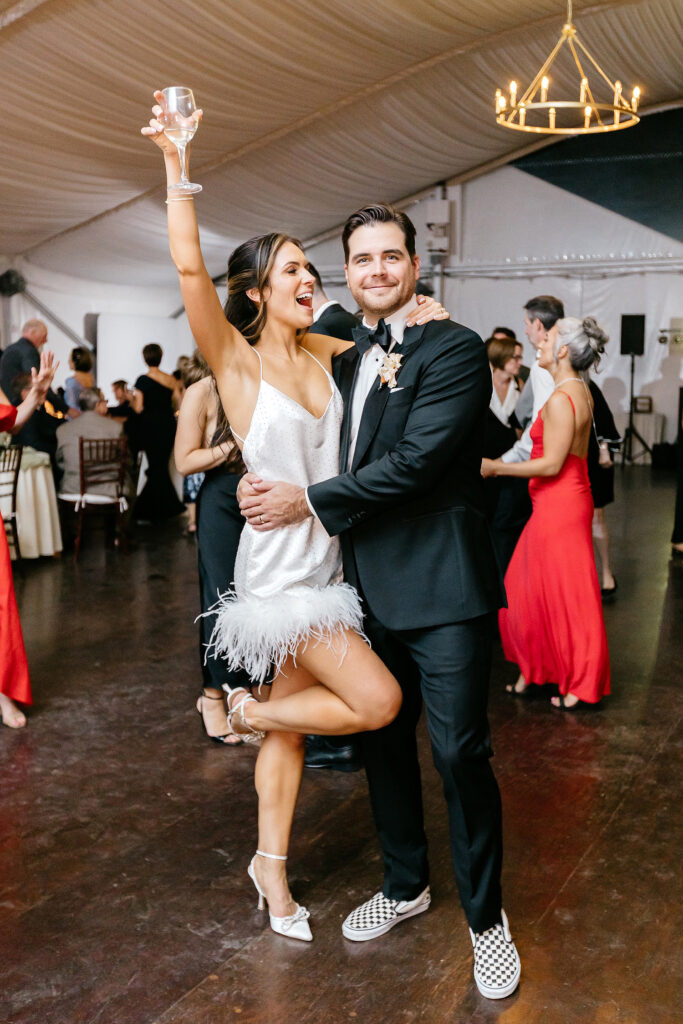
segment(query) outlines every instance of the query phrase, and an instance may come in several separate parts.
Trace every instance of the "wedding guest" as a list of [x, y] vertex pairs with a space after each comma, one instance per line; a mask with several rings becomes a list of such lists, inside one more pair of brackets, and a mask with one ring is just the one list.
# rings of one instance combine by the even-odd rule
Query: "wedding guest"
[[142, 408], [142, 394], [134, 388], [129, 388], [127, 381], [120, 379], [112, 383], [112, 389], [117, 405], [108, 407], [107, 415], [116, 422], [120, 423], [127, 438], [131, 466], [135, 465], [139, 448], [136, 427], [138, 414]]
[[[505, 572], [516, 544], [531, 513], [531, 506], [527, 482], [510, 476], [495, 481], [499, 489], [491, 526], [501, 567]], [[510, 422], [523, 427], [521, 435], [500, 458], [505, 462], [529, 459], [532, 449], [531, 428], [538, 414], [553, 390], [552, 376], [537, 361], [533, 365], [528, 379], [519, 398]], [[525, 333], [535, 351], [550, 329], [564, 313], [562, 302], [553, 296], [542, 295], [530, 299], [525, 305]]]
[[[58, 428], [65, 421], [50, 414], [43, 403], [35, 410], [33, 414], [15, 434], [13, 438], [13, 443], [20, 444], [45, 453], [49, 455], [55, 484], [58, 485], [61, 474], [56, 461], [57, 440], [56, 436]], [[32, 378], [30, 373], [23, 373], [16, 376], [13, 383], [13, 391], [20, 396], [20, 401], [24, 401], [28, 396], [32, 386]]]
[[605, 513], [605, 507], [614, 501], [614, 456], [619, 449], [621, 441], [611, 410], [601, 390], [594, 381], [590, 380], [589, 387], [593, 403], [593, 413], [594, 429], [590, 435], [587, 462], [588, 472], [594, 506], [592, 525], [593, 542], [598, 556], [602, 599], [604, 603], [613, 600], [617, 589], [617, 582], [612, 572], [609, 554], [609, 533]]
[[145, 346], [142, 353], [148, 368], [147, 373], [138, 377], [134, 386], [141, 396], [141, 411], [136, 421], [136, 440], [140, 449], [145, 451], [148, 461], [146, 483], [135, 504], [134, 515], [137, 520], [157, 522], [180, 514], [184, 510], [170, 478], [169, 464], [174, 442], [176, 427], [174, 409], [178, 399], [178, 383], [175, 378], [159, 369], [164, 353], [159, 345], [153, 343]]
[[576, 708], [580, 702], [595, 704], [610, 692], [609, 658], [591, 532], [593, 507], [586, 461], [592, 422], [592, 401], [584, 374], [598, 362], [608, 338], [593, 318], [569, 318], [559, 319], [539, 344], [539, 364], [552, 375], [555, 389], [532, 426], [533, 447], [530, 460], [519, 462], [482, 460], [482, 476], [507, 476], [529, 480], [533, 511], [513, 555], [505, 579], [509, 607], [498, 614], [505, 657], [520, 667], [520, 677], [507, 690], [520, 697], [533, 684], [557, 683], [559, 694], [551, 702], [566, 711]]
[[[13, 383], [18, 374], [31, 373], [32, 369], [38, 370], [40, 365], [40, 350], [47, 341], [48, 329], [43, 321], [34, 318], [26, 321], [22, 328], [22, 335], [17, 341], [9, 345], [0, 358], [0, 387], [14, 406], [21, 402], [20, 394], [14, 390]], [[66, 402], [50, 388], [46, 398], [57, 412], [66, 414], [68, 410]]]
[[96, 384], [92, 373], [93, 359], [90, 351], [83, 347], [77, 347], [72, 350], [69, 356], [69, 367], [74, 371], [73, 376], [66, 379], [64, 392], [68, 410], [68, 416], [71, 420], [81, 415], [78, 400], [80, 394], [84, 388], [93, 388]]
[[496, 326], [492, 332], [491, 337], [498, 339], [503, 339], [507, 338], [516, 342], [520, 350], [514, 354], [522, 357], [518, 364], [516, 378], [521, 387], [528, 379], [531, 369], [523, 364], [523, 346], [521, 342], [517, 342], [516, 334], [514, 330], [508, 327], [502, 326]]
[[[130, 416], [136, 412], [136, 393], [135, 389], [129, 389], [127, 381], [120, 379], [115, 381], [111, 385], [116, 404], [108, 407], [107, 413], [111, 418], [119, 420], [124, 424]], [[142, 403], [140, 398], [140, 408]]]
[[[3, 523], [0, 518], [0, 652], [0, 722], [10, 728], [21, 728], [26, 725], [26, 717], [16, 704], [31, 705], [32, 699], [27, 662], [13, 584], [10, 554]], [[38, 372], [34, 368], [31, 377], [31, 386], [23, 399], [15, 406], [9, 403], [5, 394], [0, 388], [0, 431], [15, 431], [23, 428], [36, 410], [42, 406], [57, 367], [51, 353], [43, 352], [39, 357]]]
[[313, 289], [313, 321], [316, 333], [339, 338], [349, 341], [353, 341], [352, 330], [359, 325], [358, 319], [335, 300], [330, 300], [324, 291], [320, 275], [314, 265], [310, 263], [308, 268], [315, 281]]
[[[57, 430], [57, 444], [56, 459], [62, 473], [60, 493], [76, 494], [80, 493], [80, 462], [79, 447], [80, 438], [93, 439], [102, 439], [120, 437], [122, 428], [120, 424], [113, 421], [107, 416], [107, 403], [100, 389], [94, 388], [83, 388], [78, 396], [80, 417], [63, 423]], [[113, 496], [115, 492], [115, 484], [93, 484], [89, 487], [93, 492]]]
[[[529, 432], [540, 410], [552, 391], [552, 377], [539, 365], [537, 360], [531, 368], [529, 376], [515, 410], [515, 418], [523, 429], [523, 434], [513, 449], [503, 457], [506, 462], [530, 458], [532, 443]], [[549, 295], [541, 295], [530, 299], [525, 305], [525, 333], [535, 352], [549, 329], [564, 315], [564, 306], [560, 299]]]
[[[516, 353], [520, 347], [516, 341], [506, 336], [492, 337], [485, 342], [491, 371], [493, 387], [487, 415], [483, 451], [484, 458], [497, 459], [517, 443], [517, 433], [510, 422], [520, 394], [520, 387], [516, 379], [516, 373], [520, 360]], [[501, 570], [505, 571], [525, 523], [531, 513], [527, 484], [523, 481], [502, 478], [486, 480], [484, 487], [486, 514], [491, 526], [492, 539]]]
[[513, 339], [490, 337], [486, 343], [487, 355], [491, 366], [493, 389], [489, 408], [499, 421], [507, 428], [510, 424], [510, 417], [516, 406], [522, 390], [517, 381], [517, 372], [522, 360], [520, 347]]
[[197, 381], [189, 380], [180, 410], [174, 450], [176, 466], [181, 474], [200, 475], [204, 478], [197, 495], [197, 538], [201, 615], [199, 619], [199, 659], [204, 687], [197, 700], [197, 711], [201, 714], [206, 735], [213, 741], [228, 745], [240, 745], [242, 738], [227, 730], [223, 685], [233, 688], [249, 686], [249, 677], [241, 670], [229, 671], [224, 660], [207, 656], [213, 624], [209, 611], [215, 604], [218, 595], [228, 590], [234, 580], [236, 554], [244, 523], [236, 497], [236, 490], [241, 474], [245, 471], [240, 452], [233, 439], [218, 396], [213, 376], [201, 354], [197, 353], [191, 362], [185, 379], [194, 372], [201, 375]]
[[[183, 476], [183, 500], [188, 518], [186, 534], [191, 536], [196, 534], [196, 504], [198, 495], [204, 480], [204, 472], [187, 472], [179, 466], [176, 454], [176, 467]], [[197, 349], [192, 358], [183, 356], [178, 361], [181, 375], [182, 391], [180, 398], [180, 411], [189, 387], [210, 375], [210, 368]], [[177, 450], [178, 435], [176, 431], [176, 452]]]

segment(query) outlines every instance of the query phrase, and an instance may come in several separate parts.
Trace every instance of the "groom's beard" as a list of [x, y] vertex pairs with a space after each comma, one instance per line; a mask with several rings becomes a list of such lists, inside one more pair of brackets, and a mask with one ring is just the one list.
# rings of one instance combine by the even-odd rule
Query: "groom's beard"
[[411, 281], [389, 282], [376, 292], [373, 288], [356, 287], [352, 294], [364, 316], [379, 319], [388, 317], [404, 306], [414, 294], [416, 279], [413, 275]]

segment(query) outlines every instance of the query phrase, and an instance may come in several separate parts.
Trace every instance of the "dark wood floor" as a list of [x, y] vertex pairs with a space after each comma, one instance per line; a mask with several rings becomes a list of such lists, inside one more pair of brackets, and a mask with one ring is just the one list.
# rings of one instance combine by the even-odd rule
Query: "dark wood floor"
[[613, 665], [613, 694], [602, 710], [576, 718], [553, 711], [545, 700], [522, 704], [501, 694], [515, 672], [497, 656], [491, 699], [492, 727], [505, 816], [505, 904], [521, 954], [524, 970], [519, 993], [498, 1005], [479, 998], [471, 979], [471, 945], [450, 870], [443, 799], [423, 736], [426, 801], [432, 865], [433, 909], [375, 942], [355, 945], [341, 938], [340, 923], [347, 912], [379, 887], [380, 867], [362, 774], [306, 773], [290, 857], [293, 893], [311, 909], [315, 942], [307, 946], [273, 935], [257, 910], [246, 867], [255, 844], [254, 750], [221, 748], [204, 740], [193, 704], [198, 687], [194, 617], [197, 601], [194, 549], [174, 525], [156, 533], [148, 527], [127, 559], [88, 540], [78, 568], [68, 558], [31, 565], [16, 583], [37, 702], [25, 732], [0, 731], [3, 795], [0, 823], [0, 1020], [25, 1024], [295, 1024], [503, 1021], [507, 1024], [669, 1024], [680, 1019], [680, 787], [683, 565], [670, 563], [668, 542], [673, 515], [673, 482], [633, 468], [619, 482], [619, 502], [609, 510], [620, 597], [605, 611]]

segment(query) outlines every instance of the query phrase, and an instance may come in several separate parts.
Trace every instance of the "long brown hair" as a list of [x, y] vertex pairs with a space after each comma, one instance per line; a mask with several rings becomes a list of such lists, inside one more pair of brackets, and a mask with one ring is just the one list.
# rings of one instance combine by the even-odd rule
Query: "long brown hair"
[[301, 241], [285, 234], [274, 232], [252, 238], [238, 246], [229, 257], [227, 275], [228, 296], [224, 309], [227, 320], [241, 333], [250, 344], [255, 344], [261, 335], [267, 319], [267, 301], [263, 298], [260, 303], [256, 303], [246, 294], [249, 289], [257, 288], [262, 297], [269, 282], [269, 278], [277, 254], [284, 243], [291, 242], [302, 249]]

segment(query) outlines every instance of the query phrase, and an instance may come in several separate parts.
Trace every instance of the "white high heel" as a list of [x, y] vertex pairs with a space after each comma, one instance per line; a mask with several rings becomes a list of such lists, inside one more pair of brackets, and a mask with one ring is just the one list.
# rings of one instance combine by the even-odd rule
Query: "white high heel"
[[[284, 936], [305, 941], [312, 941], [312, 935], [308, 920], [310, 913], [306, 908], [297, 904], [295, 913], [285, 917], [276, 917], [269, 911], [270, 926], [273, 931]], [[287, 861], [287, 856], [269, 854], [258, 849], [248, 867], [247, 871], [255, 886], [259, 895], [258, 910], [264, 909], [267, 904], [267, 899], [255, 875], [254, 866], [256, 856], [282, 861]]]

